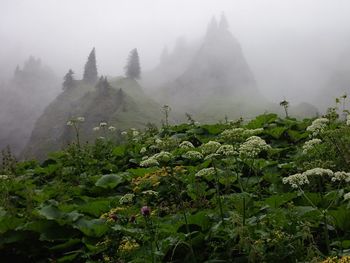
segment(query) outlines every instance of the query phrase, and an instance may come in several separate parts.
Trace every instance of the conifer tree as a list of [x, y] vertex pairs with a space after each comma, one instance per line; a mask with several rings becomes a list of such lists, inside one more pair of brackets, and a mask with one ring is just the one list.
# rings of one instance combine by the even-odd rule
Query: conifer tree
[[222, 13], [221, 16], [219, 24], [219, 27], [220, 29], [225, 31], [228, 30], [229, 25], [225, 15], [226, 14]]
[[128, 59], [127, 64], [125, 67], [125, 73], [128, 78], [134, 79], [138, 79], [140, 78], [141, 72], [139, 60], [139, 56], [136, 48], [132, 50], [131, 49]]
[[83, 80], [90, 84], [94, 84], [97, 82], [98, 76], [96, 63], [95, 48], [93, 48], [88, 57], [88, 59], [85, 65], [83, 77]]
[[98, 81], [95, 87], [99, 93], [100, 94], [106, 94], [110, 85], [107, 79], [107, 77], [105, 77], [101, 76]]
[[218, 30], [218, 25], [217, 21], [215, 17], [212, 17], [212, 18], [209, 24], [208, 23], [207, 32], [207, 36], [209, 36], [216, 35], [216, 34]]
[[74, 86], [74, 82], [75, 80], [73, 74], [74, 76], [74, 71], [73, 73], [72, 69], [69, 69], [69, 70], [64, 77], [64, 81], [62, 85], [63, 86], [63, 90], [66, 90], [72, 88]]

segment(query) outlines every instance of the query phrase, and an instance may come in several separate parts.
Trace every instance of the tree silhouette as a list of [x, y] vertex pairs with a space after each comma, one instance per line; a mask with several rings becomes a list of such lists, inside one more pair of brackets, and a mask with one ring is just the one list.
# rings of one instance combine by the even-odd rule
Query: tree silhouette
[[74, 76], [74, 71], [73, 73], [72, 69], [69, 69], [69, 70], [64, 77], [64, 81], [62, 85], [63, 86], [63, 90], [66, 90], [72, 88], [74, 86], [74, 82], [75, 80], [73, 74]]
[[125, 67], [125, 73], [128, 78], [134, 79], [138, 79], [140, 78], [141, 72], [139, 60], [139, 56], [136, 48], [132, 50], [131, 49], [128, 59], [127, 64]]
[[94, 84], [97, 82], [98, 76], [96, 63], [95, 48], [93, 48], [88, 57], [88, 59], [85, 65], [84, 71], [83, 78], [84, 81], [90, 84]]

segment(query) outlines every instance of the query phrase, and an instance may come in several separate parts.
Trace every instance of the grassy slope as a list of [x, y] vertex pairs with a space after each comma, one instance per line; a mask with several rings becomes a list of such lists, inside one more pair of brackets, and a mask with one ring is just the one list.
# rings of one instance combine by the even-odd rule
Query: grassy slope
[[135, 80], [120, 78], [116, 78], [111, 80], [112, 93], [115, 97], [118, 90], [121, 88], [125, 95], [123, 107], [115, 107], [115, 112], [107, 111], [106, 103], [113, 106], [107, 96], [106, 101], [96, 100], [96, 92], [94, 87], [79, 81], [75, 88], [63, 92], [46, 108], [43, 114], [36, 123], [29, 142], [21, 155], [26, 158], [36, 157], [42, 160], [48, 152], [57, 150], [67, 143], [67, 138], [72, 139], [74, 134], [68, 134], [66, 123], [71, 117], [84, 116], [87, 121], [81, 125], [82, 136], [84, 140], [92, 140], [93, 138], [84, 134], [90, 134], [91, 128], [98, 125], [100, 121], [104, 121], [108, 120], [108, 124], [116, 127], [121, 130], [133, 127], [138, 128], [144, 127], [148, 122], [159, 123], [160, 117], [159, 105], [150, 99], [143, 93], [142, 89]]

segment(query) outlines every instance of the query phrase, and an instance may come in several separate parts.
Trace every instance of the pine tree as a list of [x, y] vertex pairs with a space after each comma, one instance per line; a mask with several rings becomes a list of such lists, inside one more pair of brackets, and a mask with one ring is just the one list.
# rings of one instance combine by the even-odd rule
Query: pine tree
[[224, 31], [228, 30], [229, 26], [228, 22], [224, 13], [222, 13], [221, 16], [219, 24], [219, 29]]
[[94, 84], [97, 82], [98, 76], [96, 63], [95, 48], [93, 48], [88, 57], [88, 59], [85, 65], [84, 73], [83, 76], [83, 80], [90, 84]]
[[139, 60], [139, 56], [136, 48], [132, 50], [131, 51], [128, 58], [127, 64], [125, 67], [125, 73], [128, 78], [135, 79], [139, 79], [141, 74], [141, 72]]
[[215, 17], [212, 17], [212, 18], [209, 24], [208, 23], [207, 32], [207, 36], [212, 36], [217, 34], [218, 29], [218, 25], [217, 21]]
[[108, 89], [110, 86], [109, 81], [108, 83], [107, 77], [105, 77], [101, 76], [97, 83], [95, 87], [98, 93], [103, 95], [108, 93]]
[[69, 70], [64, 77], [64, 81], [62, 85], [63, 86], [63, 90], [66, 90], [72, 88], [74, 86], [74, 82], [75, 80], [73, 74], [74, 76], [74, 72], [70, 69]]

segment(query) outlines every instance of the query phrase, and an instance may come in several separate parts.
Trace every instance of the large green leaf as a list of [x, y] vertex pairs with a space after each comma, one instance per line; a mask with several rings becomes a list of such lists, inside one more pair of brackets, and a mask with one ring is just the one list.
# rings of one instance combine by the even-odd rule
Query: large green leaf
[[109, 229], [104, 219], [94, 219], [90, 220], [83, 218], [81, 218], [81, 219], [76, 222], [75, 222], [73, 226], [78, 229], [86, 235], [92, 237], [100, 237], [105, 234], [108, 230]]
[[96, 186], [101, 187], [106, 189], [110, 189], [114, 188], [120, 184], [124, 182], [124, 177], [123, 177], [119, 174], [106, 174], [108, 175], [103, 175], [95, 184]]
[[287, 193], [283, 194], [280, 194], [272, 196], [264, 200], [264, 202], [268, 205], [273, 208], [277, 208], [282, 205], [294, 199], [298, 195], [295, 193]]

